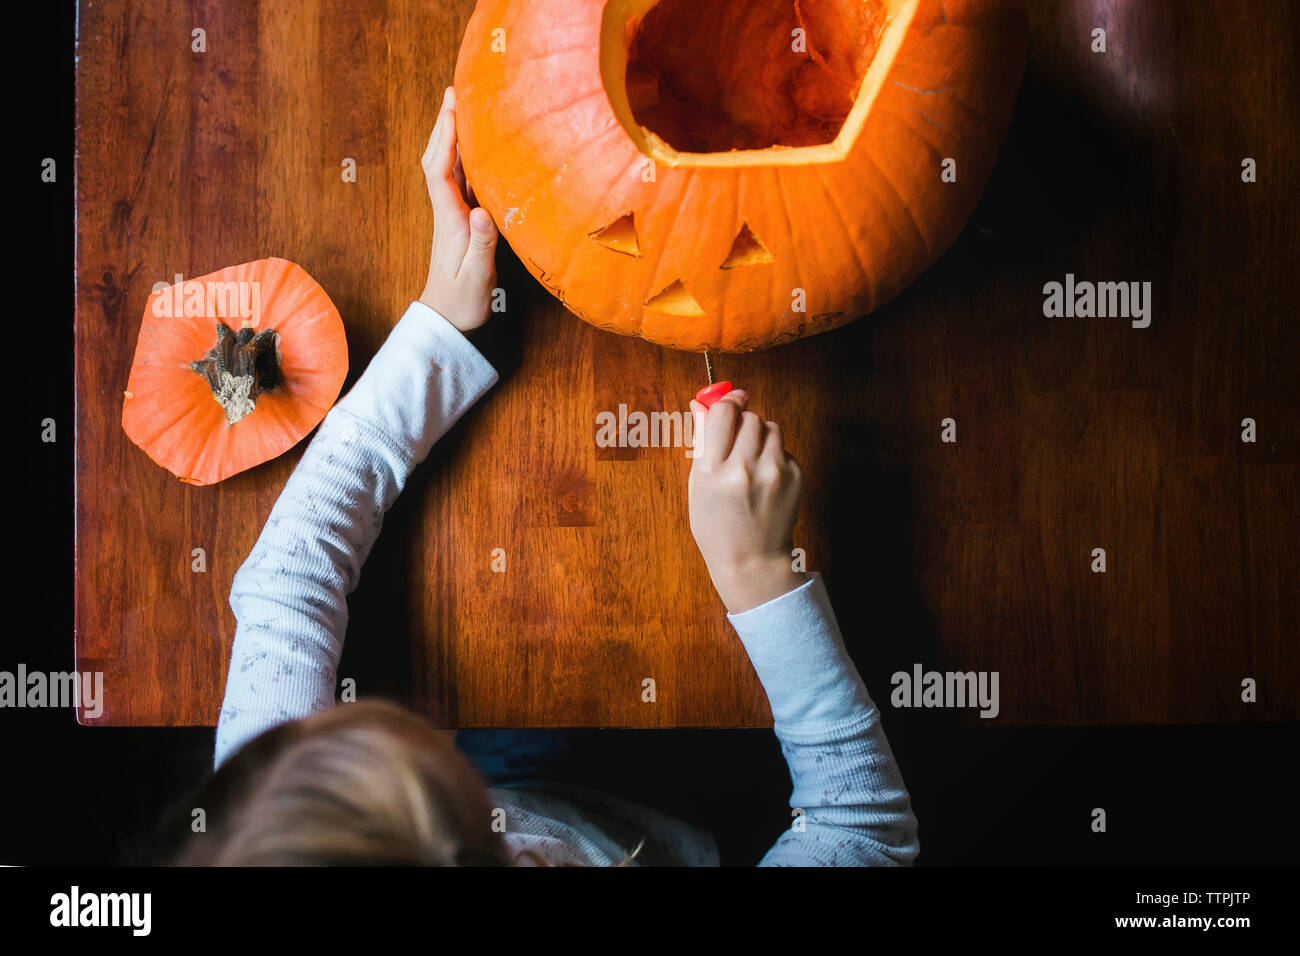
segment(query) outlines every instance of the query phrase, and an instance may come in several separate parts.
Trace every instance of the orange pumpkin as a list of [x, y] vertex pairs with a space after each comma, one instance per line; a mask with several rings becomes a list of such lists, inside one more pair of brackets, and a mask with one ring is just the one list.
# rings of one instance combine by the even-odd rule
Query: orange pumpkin
[[318, 424], [338, 397], [349, 365], [342, 319], [326, 293], [299, 265], [274, 257], [235, 266], [154, 291], [147, 301], [124, 397], [122, 425], [129, 438], [159, 464], [188, 483], [204, 485], [217, 482], [286, 452]]
[[1019, 0], [636, 0], [479, 0], [464, 37], [455, 73], [460, 151], [470, 184], [526, 267], [573, 312], [593, 325], [681, 349], [754, 350], [836, 327], [889, 301], [951, 245], [982, 192], [1009, 119], [1024, 63], [1026, 18]]

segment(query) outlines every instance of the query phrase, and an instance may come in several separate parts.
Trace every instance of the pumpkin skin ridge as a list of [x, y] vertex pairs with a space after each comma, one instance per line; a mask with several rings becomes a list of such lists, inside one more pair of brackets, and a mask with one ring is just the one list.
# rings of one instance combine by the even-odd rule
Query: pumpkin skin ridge
[[[212, 414], [204, 410], [203, 415], [211, 418], [210, 433], [214, 438], [203, 445], [192, 466], [182, 475], [174, 471], [170, 463], [174, 459], [171, 454], [156, 454], [152, 448], [145, 447], [145, 443], [155, 446], [164, 441], [165, 433], [150, 439], [137, 440], [137, 436], [128, 432], [133, 442], [142, 448], [156, 464], [169, 470], [188, 483], [200, 486], [214, 484], [272, 459], [288, 451], [316, 426], [311, 426], [300, 436], [289, 441], [284, 435], [287, 430], [283, 416], [263, 415], [260, 420], [262, 430], [278, 429], [280, 435], [264, 444], [263, 448], [269, 450], [269, 457], [248, 464], [248, 453], [232, 454], [230, 450], [230, 433], [242, 423], [227, 424], [207, 389], [203, 387], [203, 402], [195, 404], [203, 408], [212, 403], [218, 410]], [[274, 409], [275, 399], [280, 397], [269, 391], [258, 400], [259, 410], [263, 410], [264, 403]], [[165, 431], [169, 432], [180, 429], [185, 418], [194, 414], [194, 410], [187, 410]], [[168, 451], [175, 447], [175, 441], [167, 440], [163, 447]]]
[[818, 169], [813, 173], [819, 177], [824, 192], [829, 200], [827, 205], [836, 209], [835, 219], [844, 235], [847, 247], [853, 250], [853, 260], [864, 282], [865, 294], [874, 301], [874, 281], [861, 259], [854, 242], [851, 227], [844, 219], [835, 202], [835, 198], [830, 184], [826, 182], [825, 175]]
[[[645, 329], [648, 314], [655, 310], [648, 309], [648, 303], [677, 282], [682, 282], [685, 289], [684, 279], [680, 276], [664, 281], [663, 259], [667, 252], [667, 242], [656, 255], [654, 267], [649, 271], [653, 277], [650, 287], [660, 286], [660, 289], [647, 298], [635, 319], [636, 323], [634, 330], [639, 336], [650, 338], [641, 334]], [[682, 207], [686, 199], [699, 182], [698, 176], [689, 175], [682, 180], [681, 197], [674, 206], [670, 222], [666, 231], [669, 236], [673, 234], [681, 220]]]
[[[561, 275], [569, 270], [574, 256], [580, 254], [580, 247], [576, 244], [571, 247], [568, 256], [552, 269], [547, 269], [516, 251], [517, 255], [539, 281], [568, 308], [585, 321], [590, 321], [586, 313], [576, 310], [574, 305], [570, 303], [557, 283]], [[476, 181], [471, 172], [466, 170], [467, 178], [481, 202], [501, 228], [501, 234], [510, 242], [510, 232], [509, 215], [496, 213], [482, 200], [481, 184]], [[521, 220], [526, 217], [530, 198], [522, 201], [519, 205], [511, 206], [508, 211], [519, 211]], [[531, 193], [537, 184], [547, 179], [550, 174], [544, 171], [534, 183], [530, 183], [525, 192]], [[640, 161], [633, 157], [629, 161], [628, 168]], [[629, 334], [625, 329], [620, 329], [621, 334]], [[617, 130], [610, 129], [609, 133], [613, 135]], [[633, 211], [628, 209], [622, 216]]]
[[[550, 273], [554, 281], [559, 288], [563, 290], [565, 288], [564, 277], [569, 271], [572, 266], [573, 260], [577, 256], [581, 255], [584, 249], [582, 245], [575, 243], [570, 249], [569, 253], [557, 268]], [[640, 243], [638, 238], [638, 247], [640, 251], [637, 258], [644, 260], [643, 267], [648, 268], [651, 274], [658, 274], [659, 263], [664, 252], [661, 250], [654, 266], [649, 266], [649, 262], [645, 252]], [[642, 308], [635, 318], [634, 330], [638, 335], [645, 322], [645, 312]], [[631, 166], [636, 164], [639, 160], [633, 159], [633, 161], [623, 168], [622, 175], [625, 175], [627, 171]], [[593, 201], [596, 208], [600, 208], [604, 203], [600, 198]], [[646, 297], [647, 300], [662, 291], [660, 288]], [[569, 305], [569, 296], [563, 295], [560, 300]], [[618, 131], [612, 128], [608, 131], [610, 135], [616, 135]], [[683, 185], [683, 190], [689, 190], [690, 186], [689, 181]], [[599, 142], [601, 136], [593, 137], [592, 143]], [[637, 218], [635, 208], [632, 212], [634, 223]], [[664, 288], [672, 283], [670, 282], [664, 284]], [[655, 284], [659, 280], [655, 279], [651, 284]], [[599, 282], [599, 277], [594, 281]]]
[[283, 302], [279, 301], [285, 287], [294, 278], [298, 278], [296, 272], [303, 271], [295, 264], [283, 259], [273, 258], [266, 261], [272, 268], [273, 283], [267, 294], [272, 301], [276, 301], [284, 311], [296, 314], [303, 304], [313, 298], [312, 291], [306, 288], [292, 290], [293, 299]]
[[[809, 286], [804, 282], [801, 249], [801, 244], [797, 241], [795, 221], [790, 212], [790, 208], [785, 186], [783, 170], [773, 168], [772, 173], [775, 186], [775, 194], [779, 201], [776, 205], [784, 218], [786, 229], [781, 235], [790, 235], [791, 241], [788, 253], [795, 280], [795, 288], [804, 289], [806, 294]], [[768, 333], [773, 331], [769, 322]]]
[[[155, 463], [171, 471], [167, 463], [172, 457], [172, 452], [178, 441], [172, 434], [186, 418], [197, 415], [212, 418], [210, 423], [200, 423], [214, 428], [218, 416], [209, 412], [206, 405], [215, 404], [205, 383], [196, 376], [195, 380], [201, 393], [195, 396], [185, 396], [184, 401], [176, 401], [174, 396], [167, 404], [177, 408], [174, 418], [150, 430], [140, 419], [134, 416], [129, 421], [124, 420], [123, 426], [130, 440], [147, 453]], [[143, 396], [133, 391], [133, 401]]]
[[[575, 243], [570, 248], [555, 269], [549, 271], [556, 288], [551, 289], [552, 293], [558, 297], [562, 303], [568, 306], [567, 296], [563, 292], [564, 287], [562, 283], [563, 277], [569, 270], [575, 257], [581, 255], [583, 247]], [[597, 136], [593, 141], [599, 140]]]
[[865, 159], [879, 175], [876, 181], [884, 184], [896, 201], [895, 205], [899, 206], [903, 211], [916, 236], [919, 240], [926, 257], [932, 256], [932, 243], [925, 233], [915, 216], [903, 201], [898, 188], [876, 161], [873, 155], [865, 153]]
[[[722, 307], [717, 333], [711, 340], [715, 342], [729, 342], [733, 336], [734, 315], [748, 298], [745, 286], [756, 284], [758, 280], [766, 279], [766, 295], [769, 301], [775, 298], [775, 292], [772, 284], [777, 275], [771, 269], [758, 274], [737, 270], [731, 270], [727, 274], [722, 294]], [[744, 212], [752, 192], [751, 184], [755, 174], [747, 169], [743, 174], [737, 177], [735, 190], [728, 193], [729, 206], [732, 220], [739, 219], [749, 224], [749, 219], [745, 217]]]

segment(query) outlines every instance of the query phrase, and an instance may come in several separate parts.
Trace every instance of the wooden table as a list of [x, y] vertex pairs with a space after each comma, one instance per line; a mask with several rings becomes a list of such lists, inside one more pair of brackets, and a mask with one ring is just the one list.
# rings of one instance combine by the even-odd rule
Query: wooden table
[[[884, 708], [895, 670], [998, 670], [1002, 723], [1243, 722], [1300, 717], [1297, 378], [1297, 67], [1300, 4], [1034, 1], [1029, 66], [1012, 130], [983, 203], [957, 245], [894, 304], [838, 331], [761, 354], [720, 357], [718, 368], [782, 424], [808, 479], [796, 542], [826, 574], [849, 645]], [[119, 406], [150, 285], [273, 254], [297, 261], [325, 286], [345, 318], [354, 380], [422, 284], [432, 223], [419, 162], [472, 2], [302, 0], [291, 4], [156, 1], [82, 3], [77, 91], [77, 667], [105, 672], [105, 725], [214, 724], [234, 630], [227, 591], [302, 449], [213, 487], [187, 487], [156, 466], [122, 434]], [[477, 339], [503, 381], [435, 451], [392, 512], [354, 600], [342, 677], [355, 677], [360, 692], [405, 696], [448, 726], [759, 726], [771, 721], [764, 695], [711, 590], [686, 524], [684, 450], [596, 447], [598, 410], [681, 410], [704, 380], [702, 358], [595, 331], [562, 310], [503, 248], [499, 266], [510, 309]], [[1155, 313], [1147, 330], [1120, 320], [1044, 319], [1042, 285], [1065, 278], [1152, 281]], [[1094, 26], [1108, 30], [1107, 53], [1089, 51]], [[1240, 682], [1258, 680], [1259, 702], [1241, 702]], [[1258, 183], [1241, 182], [1242, 158], [1257, 160]], [[940, 442], [940, 421], [956, 419], [957, 443]], [[1239, 440], [1245, 417], [1256, 419], [1258, 442]], [[1093, 548], [1106, 549], [1106, 573], [1092, 573]], [[191, 52], [193, 28], [205, 29], [207, 52]], [[493, 548], [505, 548], [506, 573], [491, 571]], [[342, 182], [341, 162], [356, 159], [357, 182]], [[656, 702], [643, 702], [643, 679], [656, 681]]]

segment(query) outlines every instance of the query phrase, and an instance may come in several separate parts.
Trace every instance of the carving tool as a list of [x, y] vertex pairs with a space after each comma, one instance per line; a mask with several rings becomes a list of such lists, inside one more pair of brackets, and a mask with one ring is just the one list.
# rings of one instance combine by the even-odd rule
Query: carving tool
[[714, 382], [714, 373], [709, 351], [705, 350], [704, 355], [708, 384], [696, 393], [695, 400], [708, 409], [719, 400], [734, 389], [733, 384], [728, 381]]

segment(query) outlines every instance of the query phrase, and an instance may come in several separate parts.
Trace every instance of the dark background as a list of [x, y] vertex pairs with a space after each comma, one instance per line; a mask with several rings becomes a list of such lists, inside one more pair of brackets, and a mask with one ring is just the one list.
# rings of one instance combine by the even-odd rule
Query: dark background
[[[924, 864], [1293, 864], [1297, 851], [1296, 724], [1087, 728], [997, 728], [963, 725], [947, 712], [885, 711], [886, 727], [916, 805]], [[12, 387], [8, 432], [12, 545], [5, 579], [10, 617], [0, 639], [0, 669], [69, 670], [73, 665], [72, 363], [74, 3], [57, 3], [15, 13], [14, 32], [38, 68], [11, 91], [14, 173], [9, 177], [13, 234], [19, 237], [10, 274]], [[69, 712], [0, 710], [0, 864], [111, 864], [144, 861], [176, 834], [156, 833], [166, 809], [179, 804], [210, 763], [212, 730], [82, 729]], [[717, 835], [726, 863], [752, 864], [788, 823], [788, 778], [775, 740], [768, 731], [581, 732], [581, 743], [614, 751], [596, 782], [704, 825]], [[1012, 188], [1035, 147], [1010, 138], [985, 202]], [[1115, 170], [1115, 158], [1086, 136], [1079, 136], [1072, 164]], [[59, 160], [57, 185], [39, 183], [39, 161], [47, 155]], [[61, 429], [55, 445], [39, 441], [40, 421], [53, 416]], [[1099, 806], [1107, 809], [1109, 832], [1092, 834], [1089, 812]], [[1023, 96], [1017, 118], [1042, 106]], [[964, 237], [948, 256], [963, 257], [972, 238]], [[887, 699], [888, 686], [871, 681], [877, 700]], [[1294, 525], [1295, 515], [1279, 515], [1276, 521]], [[1283, 172], [1295, 174], [1294, 155]]]

